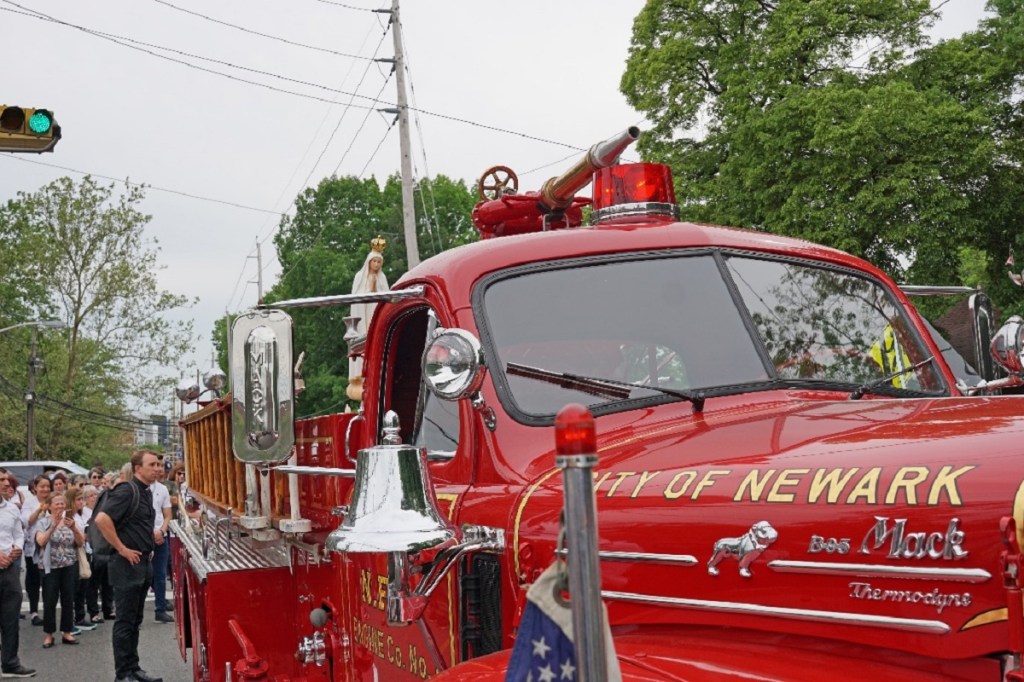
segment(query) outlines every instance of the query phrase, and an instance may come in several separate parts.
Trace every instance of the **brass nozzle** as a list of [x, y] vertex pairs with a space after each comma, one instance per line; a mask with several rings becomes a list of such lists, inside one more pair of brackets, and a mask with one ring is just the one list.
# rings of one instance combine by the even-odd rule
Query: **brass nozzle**
[[640, 131], [638, 127], [632, 126], [624, 131], [592, 146], [584, 156], [562, 175], [548, 179], [541, 188], [541, 202], [551, 210], [563, 210], [570, 206], [577, 191], [589, 184], [594, 173], [598, 170], [615, 164], [623, 151], [639, 137]]

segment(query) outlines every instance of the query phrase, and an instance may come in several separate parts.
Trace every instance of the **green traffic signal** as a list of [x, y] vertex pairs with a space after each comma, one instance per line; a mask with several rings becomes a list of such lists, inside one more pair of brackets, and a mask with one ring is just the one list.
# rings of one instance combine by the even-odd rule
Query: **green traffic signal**
[[50, 110], [18, 107], [0, 104], [0, 152], [15, 153], [36, 153], [51, 152], [61, 137], [61, 128]]
[[40, 135], [47, 133], [52, 128], [52, 116], [47, 110], [35, 110], [28, 122], [29, 129], [33, 132]]

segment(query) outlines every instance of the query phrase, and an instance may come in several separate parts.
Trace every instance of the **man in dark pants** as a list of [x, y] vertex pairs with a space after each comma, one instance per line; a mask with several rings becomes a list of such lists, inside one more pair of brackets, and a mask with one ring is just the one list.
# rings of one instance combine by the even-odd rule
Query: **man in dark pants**
[[25, 539], [24, 527], [21, 520], [20, 511], [12, 502], [7, 500], [10, 484], [6, 473], [1, 473], [0, 478], [0, 667], [3, 677], [18, 678], [35, 677], [36, 671], [21, 665], [19, 658], [19, 617], [22, 601], [22, 591], [20, 579], [20, 561]]
[[164, 465], [161, 457], [161, 469], [157, 481], [150, 486], [155, 514], [154, 523], [154, 538], [155, 544], [153, 558], [153, 586], [155, 613], [155, 621], [161, 623], [174, 623], [174, 618], [167, 612], [173, 610], [173, 604], [166, 599], [166, 586], [169, 558], [169, 544], [166, 540], [172, 514], [169, 489], [163, 484], [164, 474]]
[[110, 559], [108, 567], [109, 580], [114, 589], [115, 615], [112, 637], [116, 682], [162, 682], [162, 678], [153, 677], [140, 668], [138, 650], [139, 632], [143, 618], [145, 600], [152, 581], [151, 561], [154, 547], [154, 511], [149, 487], [157, 478], [162, 469], [157, 454], [143, 450], [134, 452], [131, 458], [134, 476], [130, 482], [117, 486], [110, 492], [95, 520], [98, 529], [116, 552]]

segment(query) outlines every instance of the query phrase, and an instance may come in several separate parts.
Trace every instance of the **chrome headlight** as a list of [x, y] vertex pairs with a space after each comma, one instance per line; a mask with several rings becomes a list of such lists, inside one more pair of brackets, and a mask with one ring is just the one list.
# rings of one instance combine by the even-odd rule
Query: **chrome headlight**
[[460, 329], [438, 329], [424, 352], [423, 367], [424, 378], [431, 391], [442, 400], [457, 400], [478, 391], [482, 383], [485, 369], [481, 345], [477, 338], [467, 331]]

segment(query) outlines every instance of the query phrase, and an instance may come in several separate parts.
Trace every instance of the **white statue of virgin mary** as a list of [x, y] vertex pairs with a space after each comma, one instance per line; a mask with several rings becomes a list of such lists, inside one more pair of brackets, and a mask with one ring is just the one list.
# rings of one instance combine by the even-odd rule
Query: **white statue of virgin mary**
[[[382, 269], [383, 261], [383, 251], [387, 242], [378, 235], [371, 243], [371, 250], [367, 255], [362, 266], [353, 279], [352, 294], [389, 292], [389, 284]], [[360, 336], [366, 334], [373, 314], [377, 306], [377, 303], [356, 303], [351, 306], [350, 316], [361, 318], [355, 327]], [[349, 374], [350, 384], [358, 383], [361, 395], [362, 367], [362, 358], [350, 358], [349, 365]]]

